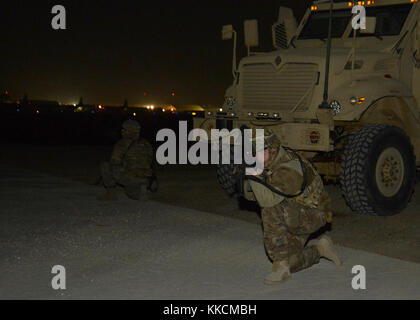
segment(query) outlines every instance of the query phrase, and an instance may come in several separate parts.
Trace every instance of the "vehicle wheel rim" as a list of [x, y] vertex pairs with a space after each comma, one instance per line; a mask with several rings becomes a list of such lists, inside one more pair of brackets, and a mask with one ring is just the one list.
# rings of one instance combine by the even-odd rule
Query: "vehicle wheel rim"
[[404, 176], [404, 162], [400, 152], [395, 148], [391, 147], [384, 150], [380, 155], [377, 162], [376, 167], [376, 181], [379, 191], [386, 197], [391, 197], [397, 194], [401, 187], [403, 182]]

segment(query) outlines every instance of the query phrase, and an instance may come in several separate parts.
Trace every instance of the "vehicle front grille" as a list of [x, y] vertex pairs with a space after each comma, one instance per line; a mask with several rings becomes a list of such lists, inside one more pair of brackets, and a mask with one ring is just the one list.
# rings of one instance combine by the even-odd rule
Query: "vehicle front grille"
[[241, 98], [240, 103], [244, 109], [256, 109], [268, 111], [270, 110], [281, 111], [305, 111], [308, 109], [314, 86], [318, 78], [318, 67], [316, 64], [302, 63], [287, 63], [277, 70], [271, 63], [264, 63], [262, 64], [252, 64], [244, 66], [241, 75]]

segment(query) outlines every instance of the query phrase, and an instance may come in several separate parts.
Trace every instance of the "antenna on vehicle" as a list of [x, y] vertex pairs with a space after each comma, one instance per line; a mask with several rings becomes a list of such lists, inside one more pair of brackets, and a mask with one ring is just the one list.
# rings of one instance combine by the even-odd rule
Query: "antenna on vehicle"
[[318, 1], [318, 3], [325, 3], [329, 1], [330, 2], [329, 23], [328, 35], [327, 50], [326, 60], [325, 73], [324, 89], [323, 100], [319, 107], [321, 109], [331, 109], [331, 107], [328, 103], [328, 94], [329, 78], [330, 60], [331, 54], [332, 32], [333, 8], [334, 4], [333, 0], [325, 0], [321, 1]]
[[[356, 59], [356, 48], [357, 42], [356, 44], [357, 38], [357, 32], [355, 28], [353, 28], [353, 34], [352, 49], [352, 53], [351, 70], [351, 76], [352, 84], [354, 84], [354, 71]], [[353, 6], [355, 3], [355, 1], [353, 0]], [[354, 9], [354, 6], [353, 7]]]

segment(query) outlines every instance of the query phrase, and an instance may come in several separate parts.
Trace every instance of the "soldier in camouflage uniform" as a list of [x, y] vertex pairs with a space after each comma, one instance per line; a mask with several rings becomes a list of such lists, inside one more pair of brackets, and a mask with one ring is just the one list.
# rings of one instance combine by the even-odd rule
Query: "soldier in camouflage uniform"
[[110, 162], [103, 162], [101, 165], [101, 174], [104, 185], [107, 190], [106, 194], [98, 198], [98, 200], [117, 200], [116, 190], [117, 184], [123, 187], [128, 197], [137, 201], [141, 197], [146, 198], [148, 182], [153, 173], [151, 167], [153, 159], [153, 149], [149, 142], [144, 139], [140, 139], [140, 126], [138, 122], [134, 120], [126, 120], [122, 126], [122, 138], [115, 145], [112, 153]]
[[[262, 184], [252, 180], [245, 180], [244, 186], [245, 196], [248, 200], [257, 201], [262, 210], [262, 216], [264, 232], [264, 242], [267, 253], [273, 263], [272, 271], [265, 279], [265, 284], [273, 284], [285, 281], [294, 273], [318, 263], [321, 257], [331, 260], [337, 265], [342, 265], [331, 239], [327, 236], [323, 236], [305, 246], [309, 236], [325, 225], [331, 218], [331, 201], [316, 170], [306, 159], [302, 158], [303, 163], [306, 168], [307, 178], [306, 188], [301, 195], [290, 198], [286, 198], [272, 191]], [[271, 131], [265, 130], [264, 143], [264, 150], [256, 150], [257, 161], [264, 162], [264, 172], [258, 178], [278, 190], [288, 195], [296, 195], [300, 193], [303, 183], [303, 176], [302, 167], [297, 154], [283, 148], [278, 138]]]

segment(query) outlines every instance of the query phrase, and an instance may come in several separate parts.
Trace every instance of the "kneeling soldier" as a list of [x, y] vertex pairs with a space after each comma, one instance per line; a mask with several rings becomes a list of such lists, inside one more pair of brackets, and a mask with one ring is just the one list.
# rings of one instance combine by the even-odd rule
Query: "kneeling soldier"
[[313, 166], [307, 161], [291, 150], [282, 147], [278, 138], [271, 131], [265, 130], [264, 143], [264, 150], [256, 150], [256, 158], [259, 163], [264, 162], [264, 170], [260, 176], [246, 176], [244, 186], [245, 198], [252, 201], [257, 201], [262, 210], [262, 217], [264, 232], [264, 242], [267, 253], [273, 263], [272, 271], [265, 279], [265, 284], [274, 284], [287, 280], [294, 273], [318, 263], [321, 257], [331, 260], [337, 265], [341, 265], [341, 261], [331, 239], [325, 235], [305, 245], [310, 235], [322, 228], [331, 218], [331, 200], [324, 186], [321, 178]]
[[105, 195], [98, 197], [98, 200], [117, 200], [116, 189], [117, 185], [123, 186], [128, 197], [135, 200], [146, 197], [148, 183], [153, 173], [151, 168], [153, 157], [153, 149], [149, 142], [144, 139], [140, 139], [140, 126], [138, 122], [134, 120], [126, 120], [122, 126], [122, 139], [117, 142], [112, 153], [110, 162], [103, 162], [101, 165], [101, 172], [103, 183], [107, 191]]

